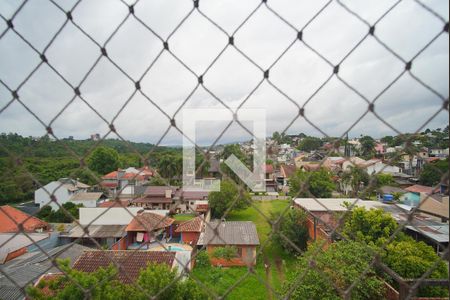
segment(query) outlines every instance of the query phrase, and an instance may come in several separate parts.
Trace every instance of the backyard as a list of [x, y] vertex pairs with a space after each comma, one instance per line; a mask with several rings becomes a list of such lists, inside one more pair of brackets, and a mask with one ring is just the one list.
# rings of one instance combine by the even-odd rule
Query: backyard
[[[194, 270], [194, 275], [219, 295], [224, 295], [235, 284], [240, 281], [230, 292], [226, 299], [269, 299], [274, 298], [271, 291], [267, 288], [261, 288], [267, 282], [277, 292], [281, 287], [286, 273], [288, 272], [295, 261], [295, 257], [284, 252], [280, 245], [267, 242], [271, 229], [267, 220], [261, 213], [270, 218], [271, 213], [282, 212], [291, 204], [286, 200], [276, 200], [274, 201], [255, 201], [252, 206], [244, 210], [232, 212], [226, 219], [230, 221], [253, 221], [256, 225], [261, 245], [258, 252], [257, 264], [255, 268], [255, 274], [250, 274], [241, 281], [239, 280], [245, 276], [249, 270], [245, 267], [218, 268], [216, 267], [196, 267]], [[262, 246], [262, 254], [260, 251]]]

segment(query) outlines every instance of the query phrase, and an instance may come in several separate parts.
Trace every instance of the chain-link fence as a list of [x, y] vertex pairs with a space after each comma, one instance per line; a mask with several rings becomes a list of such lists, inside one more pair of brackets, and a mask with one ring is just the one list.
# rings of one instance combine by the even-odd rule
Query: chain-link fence
[[[285, 100], [281, 103], [271, 103], [273, 108], [286, 106], [294, 115], [279, 132], [288, 133], [296, 123], [305, 122], [324, 137], [331, 138], [314, 117], [315, 107], [311, 105], [322, 91], [331, 85], [333, 81], [338, 82], [364, 105], [362, 112], [335, 140], [342, 140], [368, 116], [374, 117], [395, 133], [405, 137], [404, 149], [387, 160], [380, 172], [392, 165], [404, 154], [419, 155], [420, 150], [413, 145], [414, 136], [422, 131], [443, 113], [448, 120], [448, 85], [445, 93], [415, 73], [416, 62], [426, 74], [434, 73], [433, 66], [419, 61], [422, 55], [443, 41], [448, 45], [448, 20], [435, 10], [436, 4], [417, 0], [407, 2], [417, 8], [413, 11], [425, 14], [439, 31], [416, 32], [420, 47], [407, 48], [406, 55], [377, 34], [384, 21], [393, 15], [408, 14], [408, 23], [414, 23], [415, 15], [403, 10], [405, 1], [392, 1], [384, 5], [376, 17], [370, 16], [351, 1], [323, 1], [312, 10], [307, 3], [299, 5], [309, 15], [299, 22], [289, 13], [289, 4], [282, 9], [277, 1], [260, 1], [240, 16], [232, 30], [225, 27], [213, 11], [203, 8], [207, 1], [183, 1], [190, 6], [186, 11], [178, 10], [158, 17], [176, 19], [171, 28], [164, 33], [155, 29], [154, 21], [141, 14], [148, 1], [117, 1], [113, 9], [118, 12], [102, 36], [95, 33], [95, 22], [102, 24], [102, 18], [86, 25], [87, 19], [82, 15], [100, 11], [99, 16], [107, 15], [100, 6], [84, 6], [87, 1], [79, 0], [71, 6], [64, 2], [51, 0], [39, 2], [52, 12], [55, 25], [44, 42], [28, 32], [20, 31], [21, 15], [31, 17], [34, 12], [24, 12], [36, 6], [36, 1], [25, 1], [13, 4], [13, 9], [2, 12], [3, 24], [1, 28], [0, 43], [11, 52], [18, 51], [17, 43], [40, 60], [36, 64], [25, 59], [13, 62], [0, 80], [2, 88], [10, 94], [2, 93], [3, 106], [0, 111], [0, 119], [13, 105], [20, 105], [46, 132], [46, 136], [63, 146], [68, 155], [76, 159], [80, 168], [94, 177], [99, 187], [104, 180], [89, 168], [86, 162], [89, 155], [109, 138], [117, 138], [146, 166], [151, 165], [151, 159], [170, 131], [185, 135], [177, 120], [180, 113], [200, 90], [210, 99], [237, 117], [212, 137], [213, 143], [208, 149], [194, 143], [204, 162], [197, 169], [203, 169], [229, 127], [233, 125], [239, 127], [251, 137], [252, 133], [239, 118], [238, 113], [264, 85]], [[380, 246], [365, 245], [365, 250], [370, 256], [367, 266], [349, 283], [338, 282], [318, 262], [332, 240], [350, 240], [349, 236], [342, 233], [344, 223], [353, 208], [360, 205], [364, 200], [353, 201], [344, 213], [337, 215], [326, 203], [311, 192], [311, 172], [307, 175], [295, 197], [307, 194], [321, 211], [334, 216], [334, 222], [325, 222], [313, 212], [305, 209], [314, 224], [314, 239], [319, 226], [329, 237], [316, 240], [316, 247], [307, 252], [308, 265], [292, 278], [273, 280], [276, 276], [284, 277], [284, 270], [270, 274], [271, 266], [266, 259], [275, 234], [292, 247], [299, 256], [304, 255], [304, 250], [279, 232], [280, 224], [293, 207], [300, 209], [294, 200], [283, 208], [275, 219], [255, 201], [248, 201], [247, 205], [269, 226], [269, 231], [256, 249], [256, 265], [251, 264], [245, 270], [232, 278], [224, 291], [219, 291], [189, 267], [199, 254], [208, 247], [208, 242], [195, 248], [187, 262], [177, 255], [173, 258], [181, 267], [180, 272], [168, 284], [152, 293], [130, 276], [127, 265], [143, 253], [144, 243], [128, 251], [124, 257], [119, 257], [108, 250], [104, 252], [104, 260], [116, 266], [122, 279], [129, 282], [146, 297], [153, 299], [162, 296], [187, 277], [209, 298], [227, 298], [251, 277], [256, 281], [252, 289], [264, 290], [268, 298], [301, 298], [295, 291], [300, 286], [305, 285], [310, 271], [315, 270], [320, 278], [330, 285], [339, 297], [350, 299], [357, 288], [373, 276], [390, 278], [392, 284], [398, 286], [399, 294], [392, 299], [409, 299], [415, 297], [419, 289], [428, 286], [448, 287], [448, 279], [430, 276], [443, 262], [439, 257], [415, 278], [403, 278], [383, 262], [383, 254], [407, 227], [418, 233], [424, 232], [415, 221], [417, 217], [423, 218], [422, 204], [432, 196], [430, 192], [412, 211], [404, 212], [398, 226]], [[92, 297], [92, 291], [65, 269], [58, 266], [57, 259], [79, 242], [88, 240], [96, 249], [104, 249], [97, 236], [91, 237], [94, 225], [116, 207], [122, 208], [137, 227], [150, 234], [173, 220], [168, 215], [149, 222], [121, 200], [121, 194], [143, 174], [135, 174], [128, 183], [113, 194], [115, 203], [82, 225], [58, 200], [58, 191], [64, 188], [66, 181], [49, 190], [41, 180], [38, 171], [27, 169], [24, 161], [28, 153], [19, 153], [4, 145], [0, 145], [6, 157], [13, 162], [10, 168], [22, 170], [33, 182], [36, 189], [43, 189], [53, 205], [82, 230], [82, 234], [74, 238], [74, 242], [56, 254], [42, 245], [25, 227], [25, 223], [35, 219], [31, 216], [19, 223], [4, 206], [1, 212], [19, 227], [0, 246], [6, 252], [8, 243], [23, 235], [51, 264], [37, 271], [34, 277], [25, 281], [10, 268], [0, 268], [3, 283], [14, 292], [15, 297], [26, 296], [26, 286], [35, 283], [40, 276], [56, 268], [73, 284], [84, 292], [86, 298]], [[405, 78], [429, 92], [430, 98], [440, 101], [437, 109], [420, 124], [413, 122], [416, 126], [406, 135], [377, 111], [377, 103]], [[162, 131], [154, 147], [146, 154], [137, 149], [121, 131], [118, 120], [135, 97], [139, 97], [151, 105], [148, 114], [163, 115]], [[378, 82], [362, 82], [367, 86], [384, 84], [377, 92], [355, 84], [344, 77], [346, 63], [368, 41], [372, 47], [378, 47], [392, 58], [391, 62], [402, 66], [395, 74]], [[54, 125], [64, 120], [73, 103], [84, 103], [95, 116], [101, 119], [108, 129], [82, 156], [71, 148], [71, 141], [58, 136]], [[249, 64], [259, 76], [254, 78], [237, 109], [230, 107], [227, 97], [209, 85], [208, 79], [214, 77], [215, 67], [230, 49], [236, 52], [241, 64]], [[319, 72], [323, 79], [298, 99], [277, 79], [273, 79], [277, 66], [299, 45], [308, 51], [308, 58], [319, 60], [323, 67]], [[178, 106], [167, 111], [162, 95], [150, 95], [143, 83], [164, 57], [170, 57], [193, 84], [185, 93]], [[353, 42], [338, 41], [340, 54], [329, 55], [315, 42], [334, 38], [309, 35], [309, 29], [315, 25], [321, 17], [335, 10], [340, 10], [343, 15], [354, 20], [362, 34]], [[71, 95], [60, 109], [51, 108], [52, 114], [43, 118], [41, 108], [24, 99], [22, 91], [44, 67]], [[275, 49], [247, 49], [250, 42], [239, 37], [261, 13], [286, 27], [291, 37]], [[131, 22], [140, 27], [138, 38], [143, 43], [153, 40], [148, 52], [154, 52], [151, 58], [137, 62], [140, 72], [131, 72], [123, 61], [118, 62], [114, 53], [116, 36], [123, 34]], [[223, 42], [208, 56], [198, 55], [194, 59], [179, 49], [178, 35], [185, 34], [185, 43], [195, 42], [196, 32], [203, 28], [194, 27], [191, 31], [182, 29], [194, 18], [201, 19], [200, 26], [210, 26]], [[99, 97], [113, 97], [115, 92], [121, 96], [118, 112], [112, 115], [107, 101], [100, 107], [89, 100], [98, 82], [88, 82], [95, 72], [116, 72], [123, 80], [117, 90], [113, 87]], [[86, 40], [96, 54], [95, 58], [84, 56], [85, 46], [73, 52], [75, 64], [84, 65], [75, 80], [60, 63], [72, 60], [55, 46], [69, 28], [74, 40], [76, 35]], [[221, 240], [218, 244], [227, 245], [227, 237], [220, 233], [222, 222], [210, 222], [208, 214], [197, 213], [210, 239]], [[247, 190], [243, 184], [231, 181], [239, 191], [220, 218], [226, 221]], [[165, 207], [174, 212], [183, 206], [195, 211], [190, 200], [181, 193]], [[33, 92], [54, 96], [57, 91], [55, 85], [40, 82]], [[370, 179], [358, 195], [365, 199], [377, 185], [375, 175], [370, 175]], [[448, 238], [437, 241], [437, 249], [448, 265]], [[319, 161], [318, 166], [325, 167], [328, 159], [335, 151], [337, 145], [332, 145]], [[436, 168], [442, 180], [432, 190], [437, 191], [441, 184], [448, 186], [448, 173]], [[169, 251], [170, 244], [157, 239], [153, 242], [164, 251]], [[435, 58], [438, 64], [448, 64], [448, 54]], [[408, 90], [402, 90], [403, 107], [408, 107]], [[223, 180], [231, 175], [219, 167], [217, 171]], [[218, 84], [235, 74], [220, 74]], [[227, 3], [218, 9], [233, 11], [231, 4]], [[160, 177], [169, 187], [172, 178]], [[124, 97], [120, 89], [127, 89], [131, 92]], [[338, 29], [335, 33], [345, 36], [347, 32]], [[347, 152], [344, 161], [353, 162]], [[261, 224], [257, 224], [257, 231], [261, 236]], [[402, 40], [402, 35], [394, 35], [394, 39]], [[82, 125], [89, 120], [77, 120]], [[389, 206], [401, 209], [396, 203]], [[442, 225], [448, 227], [448, 218]], [[107, 277], [99, 286], [111, 279]], [[282, 262], [276, 266], [284, 269]], [[287, 285], [280, 281], [290, 281]], [[364, 295], [368, 299], [374, 295]], [[238, 66], [232, 66], [239, 72]]]

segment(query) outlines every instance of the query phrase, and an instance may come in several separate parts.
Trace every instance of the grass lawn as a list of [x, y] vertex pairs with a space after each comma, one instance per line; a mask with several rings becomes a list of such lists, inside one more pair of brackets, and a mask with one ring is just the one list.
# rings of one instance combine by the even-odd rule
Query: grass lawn
[[[262, 255], [258, 253], [256, 272], [258, 276], [251, 274], [229, 293], [227, 299], [274, 299], [264, 284], [260, 280], [265, 279], [275, 291], [280, 289], [286, 274], [292, 266], [295, 260], [294, 256], [284, 252], [280, 245], [269, 242], [262, 250]], [[275, 201], [257, 201], [250, 207], [244, 210], [232, 212], [226, 219], [230, 221], [253, 221], [256, 225], [261, 245], [267, 241], [271, 228], [265, 217], [260, 214], [259, 211], [270, 218], [270, 212], [282, 212], [290, 205], [289, 201], [285, 200], [277, 200]], [[194, 275], [219, 295], [223, 295], [235, 283], [247, 273], [247, 267], [218, 268], [212, 267], [210, 268], [194, 268]], [[269, 266], [267, 273], [265, 269], [265, 264]]]

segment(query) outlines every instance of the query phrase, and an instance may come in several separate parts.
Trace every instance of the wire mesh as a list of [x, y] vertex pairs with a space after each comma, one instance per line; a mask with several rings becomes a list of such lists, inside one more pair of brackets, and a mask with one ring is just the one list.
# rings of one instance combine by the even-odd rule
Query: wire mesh
[[[295, 108], [294, 116], [281, 133], [286, 134], [296, 122], [304, 121], [326, 138], [331, 137], [309, 113], [309, 108], [321, 92], [331, 85], [332, 80], [337, 80], [365, 105], [365, 109], [352, 124], [341, 133], [338, 139], [342, 139], [369, 114], [373, 116], [398, 135], [405, 134], [376, 111], [377, 105], [382, 97], [407, 76], [443, 103], [414, 133], [419, 133], [441, 113], [448, 114], [448, 95], [443, 94], [421, 79], [414, 71], [415, 62], [442, 37], [448, 37], [448, 21], [429, 5], [418, 0], [412, 1], [442, 26], [442, 30], [427, 35], [426, 41], [410, 55], [404, 56], [376, 33], [384, 20], [394, 13], [398, 13], [403, 0], [393, 1], [375, 20], [371, 20], [353, 8], [348, 1], [326, 1], [300, 25], [277, 9], [276, 1], [258, 1], [232, 29], [226, 28], [202, 6], [208, 3], [199, 0], [187, 1], [191, 7], [184, 11], [172, 28], [162, 35], [140, 13], [145, 1], [118, 1], [117, 8], [122, 13], [104, 36], [100, 38], [92, 33], [83, 22], [82, 13], [87, 11], [83, 6], [85, 0], [78, 0], [70, 7], [58, 1], [50, 0], [45, 3], [56, 10], [61, 21], [44, 45], [37, 46], [34, 38], [27, 35], [16, 25], [18, 19], [33, 1], [22, 1], [9, 16], [0, 15], [5, 24], [0, 35], [0, 43], [8, 43], [7, 35], [14, 35], [33, 53], [39, 57], [39, 63], [27, 65], [28, 70], [17, 85], [9, 84], [9, 78], [0, 78], [0, 83], [11, 95], [0, 110], [0, 118], [11, 105], [21, 105], [47, 133], [44, 137], [50, 137], [61, 144], [68, 153], [80, 163], [80, 168], [88, 172], [99, 183], [103, 180], [87, 167], [86, 161], [90, 154], [110, 137], [117, 138], [144, 163], [148, 164], [153, 154], [172, 130], [184, 136], [182, 127], [177, 122], [177, 117], [184, 107], [188, 107], [195, 93], [202, 91], [210, 98], [235, 115], [247, 104], [261, 86], [266, 84], [282, 96], [286, 103]], [[365, 43], [370, 40], [394, 57], [403, 67], [388, 83], [371, 96], [342, 76], [346, 61]], [[359, 275], [357, 280], [343, 289], [315, 264], [316, 257], [321, 254], [327, 241], [321, 241], [309, 260], [309, 269], [315, 269], [330, 283], [341, 297], [347, 299], [352, 298], [352, 290], [369, 275], [370, 268], [378, 267], [391, 276], [399, 283], [402, 289], [401, 298], [406, 299], [413, 298], [419, 286], [434, 285], [448, 286], [448, 281], [432, 280], [428, 278], [438, 264], [433, 265], [419, 278], [402, 278], [379, 260], [381, 254], [406, 226], [414, 226], [413, 219], [422, 209], [420, 205], [407, 214], [406, 221], [398, 227], [380, 248], [366, 248], [373, 259], [366, 270]], [[301, 45], [326, 66], [328, 72], [323, 72], [324, 79], [305, 98], [303, 104], [273, 78], [274, 71], [293, 48]], [[165, 118], [165, 128], [152, 150], [145, 154], [135, 148], [121, 133], [117, 122], [136, 96], [141, 97]], [[354, 18], [364, 33], [351, 45], [341, 45], [344, 53], [338, 58], [331, 58], [314, 44], [314, 39], [309, 34], [309, 29], [324, 15], [334, 8], [344, 10], [349, 18]], [[109, 130], [82, 155], [76, 153], [65, 140], [55, 134], [54, 125], [61, 121], [74, 103], [80, 101], [85, 104], [94, 115], [100, 119]], [[232, 108], [224, 96], [216, 92], [209, 80], [220, 61], [230, 49], [260, 74], [236, 109]], [[172, 58], [193, 83], [176, 108], [170, 111], [165, 108], [162, 101], [149, 94], [143, 83], [165, 56]], [[42, 68], [47, 68], [71, 91], [71, 96], [61, 109], [55, 111], [47, 121], [41, 117], [41, 111], [23, 100], [22, 90]], [[262, 64], [260, 57], [247, 49], [239, 37], [260, 13], [266, 13], [288, 28], [292, 34], [289, 41], [280, 46], [275, 55], [269, 54]], [[141, 63], [142, 74], [131, 74], [114, 56], [114, 40], [125, 28], [129, 22], [137, 22], [146, 38], [156, 40], [158, 45], [151, 58]], [[200, 58], [202, 68], [194, 67], [184, 53], [177, 52], [177, 39], [192, 18], [198, 18], [215, 29], [215, 33], [222, 41], [215, 54]], [[107, 108], [99, 108], [90, 101], [89, 80], [105, 61], [122, 78], [124, 83], [132, 87], [130, 93], [121, 99], [121, 106], [113, 116]], [[76, 80], [67, 76], [64, 70], [57, 66], [58, 60], [51, 55], [52, 49], [68, 28], [88, 41], [97, 53], [95, 58], [82, 58], [86, 71]], [[302, 284], [308, 269], [299, 275], [288, 292], [283, 294], [272, 284], [269, 278], [263, 276], [251, 265], [246, 273], [230, 285], [223, 294], [219, 294], [186, 268], [172, 282], [152, 295], [137, 283], [136, 287], [151, 299], [159, 297], [185, 276], [191, 278], [210, 298], [225, 298], [249, 277], [254, 276], [260, 284], [260, 289], [266, 289], [271, 298], [290, 298], [295, 288]], [[91, 236], [88, 228], [109, 211], [109, 207], [86, 225], [82, 225], [70, 212], [59, 203], [55, 195], [63, 186], [62, 182], [55, 190], [47, 190], [44, 184], [40, 182], [35, 171], [27, 170], [23, 160], [27, 153], [15, 153], [1, 144], [1, 148], [14, 163], [13, 168], [22, 168], [37, 188], [43, 188], [53, 204], [85, 232], [75, 243], [87, 237], [99, 250], [103, 246]], [[263, 256], [266, 248], [271, 242], [271, 237], [278, 232], [280, 222], [284, 219], [291, 207], [286, 208], [275, 221], [265, 214], [254, 202], [248, 203], [272, 228], [267, 240], [258, 248], [257, 257]], [[214, 143], [207, 149], [191, 141], [206, 163], [214, 149], [232, 125], [236, 125], [253, 138], [252, 133], [238, 117], [214, 137]], [[11, 216], [11, 221], [17, 224], [19, 230], [0, 246], [3, 247], [16, 236], [23, 234], [51, 261], [53, 267], [60, 269], [54, 256], [40, 246], [23, 227], [24, 222], [19, 223]], [[341, 232], [345, 219], [355, 202], [338, 219], [335, 226], [323, 223], [332, 236], [347, 239]], [[239, 192], [221, 218], [226, 219], [247, 188], [240, 183], [234, 183]], [[25, 284], [17, 282], [8, 272], [0, 268], [0, 273], [26, 296], [25, 286], [34, 282], [36, 278]], [[333, 213], [311, 193], [308, 176], [297, 196], [307, 193], [329, 213]], [[124, 186], [115, 195], [116, 202], [133, 218], [146, 227], [118, 198], [128, 186]], [[82, 287], [76, 278], [61, 270], [75, 284], [84, 291], [86, 298], [91, 298], [91, 291]], [[169, 206], [173, 212], [181, 205], [191, 205], [182, 197]], [[281, 233], [282, 238], [300, 255], [305, 252]], [[363, 195], [375, 187], [375, 179], [372, 175], [368, 186], [361, 191]], [[128, 276], [119, 263], [111, 256], [107, 256], [120, 272]], [[319, 166], [323, 166], [333, 151], [332, 148], [321, 161]], [[440, 244], [444, 257], [448, 257], [448, 246]], [[442, 183], [448, 183], [448, 170], [441, 178]], [[392, 165], [400, 155], [395, 155], [387, 162]], [[406, 145], [411, 146], [413, 135], [406, 138]], [[223, 179], [229, 178], [228, 173], [218, 170]], [[167, 251], [167, 245], [157, 240], [158, 244]], [[200, 215], [207, 227], [211, 227], [204, 216]], [[49, 89], [52, 94], [52, 87], [42, 85], [41, 89]], [[142, 246], [128, 252], [136, 254]], [[162, 178], [169, 186], [171, 178]], [[219, 229], [215, 227], [210, 229], [217, 235]], [[416, 154], [417, 150], [410, 146], [412, 153]], [[165, 217], [158, 222], [163, 223], [169, 217]], [[195, 260], [196, 253], [190, 259]], [[127, 259], [134, 259], [132, 254]]]

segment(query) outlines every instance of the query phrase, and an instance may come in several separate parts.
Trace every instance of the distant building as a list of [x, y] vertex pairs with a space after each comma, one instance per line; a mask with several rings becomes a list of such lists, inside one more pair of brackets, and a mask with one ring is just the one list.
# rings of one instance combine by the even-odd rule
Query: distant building
[[204, 227], [204, 223], [202, 218], [200, 217], [196, 217], [191, 220], [186, 221], [182, 223], [175, 229], [175, 233], [179, 233], [180, 235], [180, 242], [192, 245], [196, 246], [201, 232], [203, 231]]
[[[87, 207], [95, 207], [97, 202], [101, 200], [102, 196], [102, 193], [89, 193], [88, 190], [90, 186], [81, 182], [80, 181], [68, 178], [62, 178], [58, 180], [51, 182], [35, 191], [35, 203], [41, 208], [46, 205], [48, 205], [54, 210], [58, 210], [60, 205], [62, 205], [73, 200], [75, 204], [82, 204]], [[57, 204], [52, 201], [52, 195], [53, 195], [56, 200]]]
[[90, 139], [94, 141], [99, 141], [101, 138], [100, 134], [96, 133], [95, 134], [91, 134]]
[[144, 184], [148, 183], [153, 176], [155, 176], [155, 171], [146, 165], [145, 167], [141, 168], [130, 167], [126, 169], [119, 169], [116, 171], [111, 172], [103, 176], [102, 179], [101, 186], [109, 190], [112, 197], [128, 198], [132, 198], [140, 194], [141, 188]]

